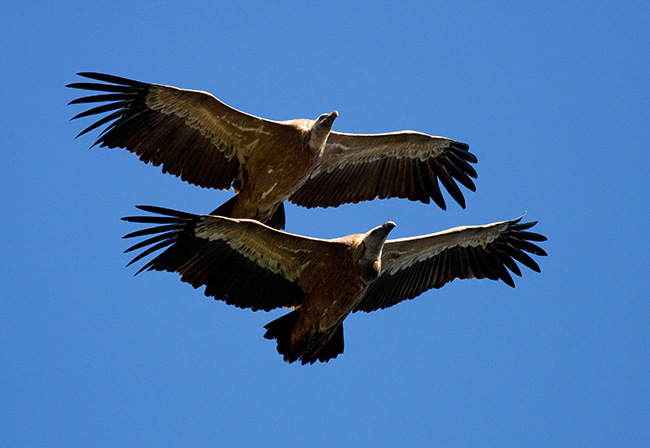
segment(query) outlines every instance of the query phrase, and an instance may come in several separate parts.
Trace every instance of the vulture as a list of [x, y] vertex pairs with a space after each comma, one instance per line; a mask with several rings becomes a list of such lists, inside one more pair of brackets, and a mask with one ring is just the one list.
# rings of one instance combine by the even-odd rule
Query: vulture
[[367, 232], [328, 240], [311, 238], [282, 232], [254, 220], [194, 214], [151, 206], [137, 206], [142, 210], [156, 215], [123, 217], [125, 221], [155, 225], [128, 234], [123, 238], [148, 237], [125, 251], [143, 250], [129, 264], [164, 248], [138, 271], [149, 270], [178, 272], [183, 280], [196, 288], [205, 286], [204, 294], [238, 307], [269, 311], [278, 308], [294, 309], [266, 325], [265, 338], [277, 341], [277, 351], [290, 363], [300, 360], [302, 364], [328, 361], [344, 351], [343, 321], [352, 312], [369, 312], [390, 307], [402, 301], [415, 298], [431, 288], [439, 288], [455, 279], [485, 278], [502, 281], [514, 288], [510, 272], [522, 276], [517, 262], [539, 273], [540, 267], [527, 253], [545, 257], [546, 252], [534, 243], [547, 240], [543, 235], [529, 231], [537, 222], [520, 223], [522, 218], [479, 226], [459, 227], [429, 235], [385, 241], [396, 224], [388, 222]]
[[100, 92], [73, 100], [69, 104], [104, 103], [77, 114], [72, 120], [109, 112], [76, 136], [108, 124], [93, 145], [125, 149], [137, 155], [143, 162], [162, 167], [163, 173], [170, 173], [193, 185], [224, 190], [233, 188], [237, 195], [209, 214], [237, 218], [255, 219], [278, 229], [284, 229], [285, 219], [283, 202], [287, 200], [304, 208], [326, 207], [369, 200], [396, 197], [429, 203], [431, 198], [441, 209], [446, 209], [440, 183], [461, 207], [465, 208], [465, 200], [458, 183], [475, 192], [476, 170], [471, 166], [478, 160], [465, 143], [412, 131], [378, 134], [350, 134], [331, 131], [337, 111], [322, 115], [315, 120], [301, 119], [274, 121], [257, 117], [232, 108], [208, 93], [137, 81], [100, 73], [78, 73], [83, 77], [98, 81], [72, 83], [66, 87]]

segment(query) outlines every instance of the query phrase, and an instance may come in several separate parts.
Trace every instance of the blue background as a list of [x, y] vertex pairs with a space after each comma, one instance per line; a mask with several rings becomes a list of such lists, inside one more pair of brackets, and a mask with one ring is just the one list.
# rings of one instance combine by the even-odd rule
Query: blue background
[[[3, 2], [0, 8], [1, 103], [0, 112], [0, 446], [386, 446], [648, 446], [650, 442], [649, 160], [650, 3], [644, 2], [292, 2], [271, 4], [260, 2]], [[518, 217], [541, 222], [535, 229], [549, 237], [540, 275], [526, 269], [515, 289], [487, 280], [458, 281], [387, 310], [351, 315], [345, 322], [346, 352], [327, 364], [305, 366], [284, 364], [262, 326], [285, 312], [255, 313], [215, 302], [168, 273], [145, 273], [135, 277], [122, 235], [139, 228], [118, 218], [136, 213], [135, 204], [152, 204], [205, 214], [229, 198], [233, 192], [207, 191], [186, 184], [122, 150], [88, 149], [97, 133], [73, 139], [91, 120], [68, 121], [84, 108], [65, 105], [80, 93], [64, 87], [81, 71], [98, 71], [146, 81], [208, 91], [235, 108], [270, 119], [312, 118], [335, 109], [341, 114], [333, 126], [338, 132], [375, 133], [411, 129], [467, 142], [479, 159], [476, 194], [464, 189], [468, 209], [462, 210], [447, 194], [448, 210], [398, 199], [312, 210], [287, 205], [287, 231], [323, 239], [363, 232], [390, 219], [398, 223], [390, 238], [422, 235], [460, 225], [482, 224]]]

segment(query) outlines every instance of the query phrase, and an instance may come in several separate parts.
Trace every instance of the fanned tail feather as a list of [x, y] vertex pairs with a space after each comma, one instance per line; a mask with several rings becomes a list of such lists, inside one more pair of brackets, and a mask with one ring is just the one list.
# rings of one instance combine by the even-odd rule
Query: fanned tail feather
[[[265, 325], [267, 331], [264, 336], [266, 339], [277, 340], [277, 351], [283, 355], [285, 361], [292, 363], [300, 359], [303, 365], [308, 363], [312, 364], [317, 361], [323, 362], [327, 362], [331, 359], [335, 358], [344, 351], [344, 341], [343, 328], [342, 323], [325, 334], [313, 335], [306, 335], [299, 343], [294, 346], [291, 345], [291, 335], [299, 316], [300, 309], [297, 309]], [[320, 337], [314, 341], [314, 336]]]
[[[265, 223], [267, 225], [278, 230], [283, 230], [285, 227], [285, 214], [284, 203], [281, 203], [269, 221]], [[232, 217], [232, 211], [234, 206], [237, 199], [237, 194], [230, 199], [208, 214], [213, 215], [227, 217]]]

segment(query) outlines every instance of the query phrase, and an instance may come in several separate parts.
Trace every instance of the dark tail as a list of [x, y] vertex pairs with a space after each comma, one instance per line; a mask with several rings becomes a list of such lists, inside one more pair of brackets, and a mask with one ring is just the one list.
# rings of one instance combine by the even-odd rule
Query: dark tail
[[277, 340], [277, 349], [279, 353], [283, 355], [285, 361], [292, 363], [300, 359], [303, 365], [308, 363], [312, 364], [317, 361], [326, 362], [344, 352], [344, 345], [343, 326], [341, 324], [326, 334], [307, 335], [296, 346], [292, 347], [290, 341], [292, 331], [297, 321], [300, 311], [301, 310], [297, 309], [269, 323], [265, 327], [267, 331], [264, 336], [266, 339]]
[[278, 230], [285, 230], [285, 215], [284, 202], [282, 202], [276, 210], [274, 214], [270, 220], [266, 224], [269, 226], [274, 228]]
[[[265, 223], [267, 225], [278, 230], [283, 230], [285, 227], [285, 216], [284, 203], [281, 203], [272, 217], [269, 221]], [[237, 199], [237, 194], [230, 199], [214, 210], [208, 214], [213, 215], [227, 217], [231, 217], [233, 208], [235, 203]]]
[[285, 361], [292, 363], [298, 359], [302, 354], [296, 350], [291, 350], [290, 343], [290, 339], [292, 331], [295, 325], [300, 312], [301, 310], [297, 309], [265, 325], [267, 331], [264, 336], [267, 339], [271, 340], [276, 339], [278, 352], [284, 356]]
[[208, 214], [213, 215], [227, 217], [231, 217], [233, 207], [237, 199], [237, 194], [230, 199]]

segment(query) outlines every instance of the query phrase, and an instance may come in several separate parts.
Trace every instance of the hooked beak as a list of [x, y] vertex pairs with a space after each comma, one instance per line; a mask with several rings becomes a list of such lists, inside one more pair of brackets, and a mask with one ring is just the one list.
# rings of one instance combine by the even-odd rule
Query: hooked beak
[[365, 258], [376, 259], [380, 257], [383, 246], [390, 232], [397, 225], [392, 222], [388, 222], [367, 232], [364, 238], [364, 242], [366, 249]]

